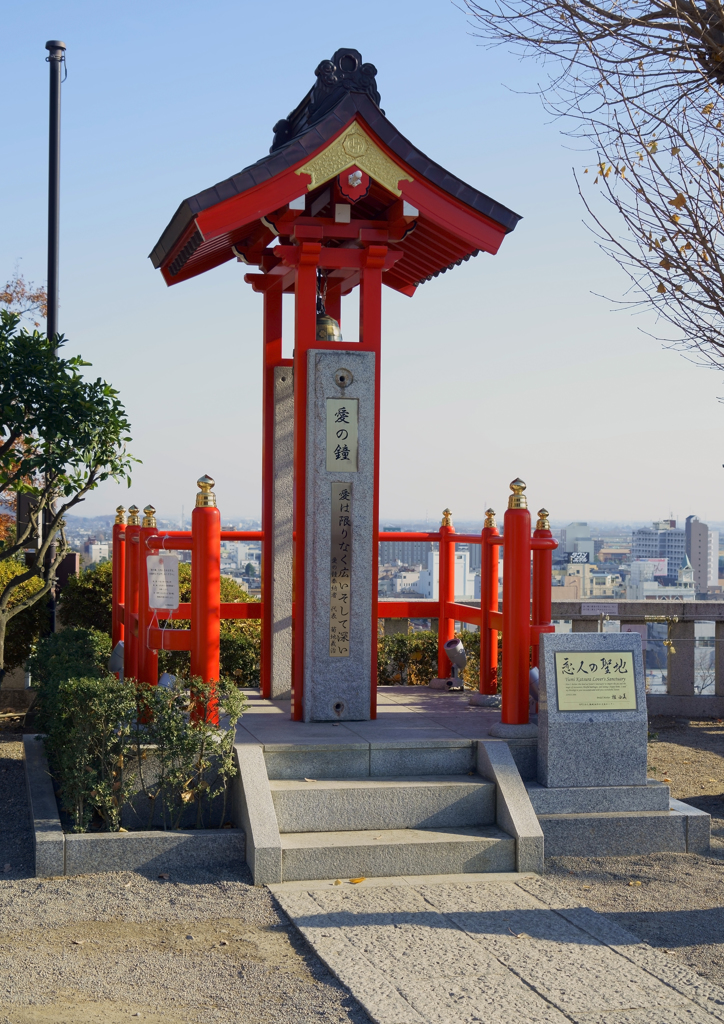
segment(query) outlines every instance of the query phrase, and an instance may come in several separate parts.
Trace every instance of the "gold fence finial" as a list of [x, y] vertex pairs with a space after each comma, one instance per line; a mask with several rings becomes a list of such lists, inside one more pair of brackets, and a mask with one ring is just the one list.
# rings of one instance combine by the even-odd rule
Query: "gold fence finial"
[[441, 525], [446, 527], [452, 526], [452, 514], [451, 509], [447, 508], [442, 512], [442, 521]]
[[197, 484], [199, 488], [199, 492], [196, 497], [196, 507], [216, 507], [216, 496], [212, 489], [215, 484], [214, 479], [207, 475], [205, 475], [198, 479]]
[[550, 525], [548, 517], [549, 515], [548, 510], [541, 508], [538, 512], [538, 520], [536, 524], [536, 530], [550, 530]]
[[155, 528], [157, 525], [155, 517], [156, 508], [150, 504], [144, 507], [144, 517], [142, 523], [142, 527], [148, 528], [151, 527]]
[[508, 509], [527, 509], [527, 499], [523, 492], [526, 488], [526, 483], [517, 477], [509, 486], [513, 494], [509, 496], [508, 503]]
[[495, 511], [491, 508], [487, 508], [485, 515], [486, 517], [484, 523], [484, 528], [492, 528], [496, 527]]
[[124, 506], [120, 505], [116, 508], [116, 513], [115, 524], [121, 525], [125, 525], [125, 516], [126, 510]]
[[135, 504], [130, 506], [128, 510], [129, 515], [128, 516], [127, 525], [132, 526], [136, 526], [140, 525], [140, 521], [139, 516], [140, 510]]

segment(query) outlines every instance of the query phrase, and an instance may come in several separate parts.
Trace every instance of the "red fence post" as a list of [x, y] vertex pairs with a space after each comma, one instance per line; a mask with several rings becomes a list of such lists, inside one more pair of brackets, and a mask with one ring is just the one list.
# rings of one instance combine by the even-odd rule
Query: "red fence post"
[[[216, 504], [216, 497], [211, 489], [214, 485], [214, 479], [204, 475], [197, 482], [200, 489], [192, 515], [192, 533], [191, 638], [191, 675], [199, 677], [206, 683], [216, 684], [220, 676], [220, 533], [220, 514]], [[218, 725], [218, 706], [216, 697], [212, 696], [208, 718]]]
[[147, 558], [152, 552], [147, 543], [148, 538], [158, 533], [155, 516], [155, 508], [148, 504], [144, 509], [144, 516], [139, 533], [138, 548], [139, 553], [138, 578], [138, 670], [137, 679], [141, 682], [155, 686], [158, 682], [158, 652], [148, 646], [148, 632], [152, 621], [153, 613], [149, 606], [149, 592], [147, 566]]
[[443, 510], [443, 518], [439, 533], [439, 584], [438, 588], [439, 608], [438, 631], [438, 677], [444, 679], [450, 677], [450, 663], [443, 645], [449, 640], [454, 638], [454, 618], [448, 618], [446, 604], [455, 602], [455, 532], [450, 508]]
[[125, 592], [125, 516], [126, 508], [119, 505], [116, 510], [116, 519], [113, 527], [112, 540], [112, 640], [113, 649], [124, 638], [124, 620], [122, 612]]
[[132, 505], [129, 510], [125, 533], [125, 560], [124, 639], [124, 678], [134, 680], [138, 678], [138, 620], [139, 538], [140, 526], [138, 506]]
[[530, 625], [531, 573], [531, 524], [526, 498], [523, 493], [526, 485], [522, 480], [517, 479], [510, 484], [512, 492], [504, 518], [504, 554], [502, 708], [501, 722], [506, 725], [526, 725], [529, 720]]
[[497, 690], [498, 646], [498, 630], [490, 627], [490, 612], [498, 613], [499, 557], [499, 543], [492, 543], [492, 538], [499, 537], [499, 532], [496, 525], [494, 512], [490, 507], [486, 512], [486, 516], [481, 541], [481, 624], [480, 647], [480, 692], [484, 694], [495, 694]]
[[[552, 549], [558, 545], [552, 538], [547, 509], [541, 509], [538, 513], [539, 517], [533, 537], [532, 609], [532, 622], [535, 626], [551, 627], [552, 603], [551, 585], [552, 581]], [[533, 637], [532, 656], [532, 665], [539, 667], [539, 633]], [[536, 542], [551, 541], [544, 547], [538, 547]]]

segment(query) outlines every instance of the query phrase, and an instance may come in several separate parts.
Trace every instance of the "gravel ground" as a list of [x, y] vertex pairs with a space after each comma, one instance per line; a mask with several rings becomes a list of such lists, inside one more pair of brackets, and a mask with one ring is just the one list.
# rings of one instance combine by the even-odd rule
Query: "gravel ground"
[[[133, 873], [46, 880], [32, 878], [32, 854], [19, 736], [4, 732], [0, 744], [0, 1024], [113, 1024], [138, 1017], [159, 1024], [213, 1021], [305, 1024], [312, 1021], [368, 1023], [368, 1016], [328, 972], [295, 931], [267, 891], [250, 887], [248, 875], [221, 876], [199, 873], [162, 880]], [[649, 750], [649, 775], [670, 781], [672, 794], [712, 814], [712, 856], [664, 854], [624, 858], [552, 858], [547, 861], [547, 882], [610, 918], [712, 982], [724, 986], [724, 723], [654, 719]]]
[[369, 1024], [369, 1017], [319, 961], [265, 889], [253, 888], [248, 875], [213, 874], [199, 871], [162, 880], [133, 872], [50, 879], [32, 878], [32, 850], [20, 743], [16, 735], [0, 735], [0, 1024], [118, 1024], [140, 1018], [154, 1024], [237, 1023], [239, 1019], [260, 1024], [326, 1024]]

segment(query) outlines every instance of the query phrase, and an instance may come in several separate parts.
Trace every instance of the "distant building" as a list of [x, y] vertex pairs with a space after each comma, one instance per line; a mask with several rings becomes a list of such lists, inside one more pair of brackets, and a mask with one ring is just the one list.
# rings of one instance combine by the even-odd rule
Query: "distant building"
[[[455, 558], [455, 593], [456, 599], [474, 599], [476, 591], [475, 576], [470, 567], [468, 551], [456, 551]], [[427, 558], [427, 569], [423, 569], [419, 575], [418, 592], [428, 600], [439, 598], [439, 551], [429, 551]]]
[[667, 575], [659, 581], [666, 586], [676, 586], [678, 582], [678, 569], [687, 553], [685, 530], [677, 528], [675, 520], [663, 520], [652, 523], [652, 528], [641, 528], [633, 531], [632, 537], [631, 556], [632, 561], [667, 559]]
[[[428, 555], [433, 549], [433, 542], [427, 541], [381, 541], [379, 545], [379, 564], [384, 565], [426, 566], [428, 561]], [[402, 532], [400, 527], [381, 527], [381, 532]]]
[[589, 562], [593, 562], [595, 553], [595, 545], [590, 533], [590, 530], [586, 522], [575, 522], [569, 524], [565, 529], [561, 531], [561, 548], [562, 552], [571, 553], [588, 553], [589, 557]]
[[553, 587], [553, 600], [577, 600], [589, 598], [607, 598], [621, 596], [621, 579], [618, 574], [601, 572], [595, 565], [584, 562], [571, 562], [566, 567], [566, 574], [558, 577], [560, 581], [558, 586]]
[[631, 571], [626, 588], [626, 600], [672, 600], [695, 601], [696, 589], [693, 570], [688, 558], [685, 554], [676, 573], [676, 582], [672, 584], [662, 585], [661, 580], [671, 578], [670, 570], [665, 577], [656, 573], [661, 566], [661, 560], [644, 560], [631, 562]]
[[81, 561], [83, 568], [109, 559], [109, 544], [106, 542], [101, 542], [90, 536], [83, 544], [81, 550]]
[[719, 531], [709, 529], [708, 538], [708, 582], [710, 588], [719, 586]]

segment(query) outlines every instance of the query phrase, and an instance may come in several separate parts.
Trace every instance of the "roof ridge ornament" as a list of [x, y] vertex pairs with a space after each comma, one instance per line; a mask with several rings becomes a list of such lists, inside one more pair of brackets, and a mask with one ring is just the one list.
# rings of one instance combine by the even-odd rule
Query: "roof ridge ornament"
[[376, 83], [377, 68], [372, 64], [363, 62], [360, 52], [350, 48], [341, 48], [336, 51], [331, 59], [321, 61], [315, 71], [316, 81], [312, 88], [297, 107], [285, 118], [277, 122], [273, 127], [274, 137], [270, 152], [275, 152], [313, 124], [341, 101], [347, 93], [354, 92], [366, 94], [379, 108], [381, 100]]

